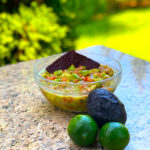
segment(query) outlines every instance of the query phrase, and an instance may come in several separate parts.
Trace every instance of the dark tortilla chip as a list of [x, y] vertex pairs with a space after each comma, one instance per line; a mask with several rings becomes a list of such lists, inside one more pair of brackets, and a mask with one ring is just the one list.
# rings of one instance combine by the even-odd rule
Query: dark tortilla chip
[[73, 64], [75, 67], [79, 67], [80, 65], [82, 66], [86, 66], [86, 69], [91, 70], [89, 69], [97, 68], [101, 65], [97, 62], [87, 57], [76, 52], [74, 51], [76, 50], [71, 50], [73, 51], [70, 51], [65, 54], [59, 58], [47, 67], [46, 70], [47, 71], [50, 73], [53, 73], [54, 71], [67, 69], [68, 68]]

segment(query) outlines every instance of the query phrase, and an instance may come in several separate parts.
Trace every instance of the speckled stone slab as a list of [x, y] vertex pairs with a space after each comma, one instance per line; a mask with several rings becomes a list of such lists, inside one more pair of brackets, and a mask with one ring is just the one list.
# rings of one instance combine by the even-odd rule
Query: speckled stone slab
[[[69, 121], [75, 114], [63, 111], [59, 109], [54, 108], [42, 95], [40, 91], [34, 81], [33, 76], [33, 65], [35, 61], [28, 62], [20, 63], [14, 65], [10, 65], [0, 68], [0, 150], [87, 150], [94, 149], [102, 150], [101, 146], [96, 142], [93, 146], [86, 148], [79, 147], [72, 143], [67, 134], [67, 125]], [[123, 69], [123, 73], [122, 80], [115, 93], [122, 101], [125, 105], [127, 111], [128, 117], [126, 125], [129, 129], [131, 136], [130, 143], [126, 149], [127, 150], [150, 150], [150, 62], [142, 60], [136, 58], [108, 48], [100, 46], [94, 46], [96, 47], [91, 47], [80, 52], [87, 55], [87, 56], [94, 52], [98, 55], [94, 58], [97, 59], [100, 54], [116, 58], [121, 64]]]

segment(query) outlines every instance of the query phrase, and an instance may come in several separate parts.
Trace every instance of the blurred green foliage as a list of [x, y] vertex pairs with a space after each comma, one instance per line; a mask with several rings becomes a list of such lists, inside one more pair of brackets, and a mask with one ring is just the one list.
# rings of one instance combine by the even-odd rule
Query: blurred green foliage
[[[102, 12], [106, 11], [107, 7], [107, 0], [81, 0], [83, 1], [75, 0], [0, 0], [0, 11], [4, 11], [12, 12], [17, 11], [19, 4], [22, 3], [28, 6], [34, 1], [38, 2], [40, 4], [44, 3], [48, 6], [52, 7], [54, 11], [60, 18], [60, 22], [62, 23], [66, 23], [66, 22], [70, 24], [70, 23], [72, 24], [79, 23], [87, 21], [91, 18], [94, 13], [104, 11]], [[73, 21], [74, 21], [74, 23], [70, 22]]]
[[[131, 30], [130, 27], [133, 24], [137, 24], [139, 21], [134, 21], [131, 23], [129, 23], [131, 16], [131, 12], [125, 14], [125, 17], [121, 16], [120, 20], [118, 15], [116, 23], [110, 19], [114, 14], [108, 14], [116, 11], [120, 14], [120, 10], [130, 7], [135, 7], [146, 6], [150, 5], [150, 1], [149, 3], [148, 0], [131, 0], [133, 1], [125, 0], [0, 0], [0, 65], [22, 61], [34, 59], [61, 52], [76, 48], [80, 49], [91, 45], [98, 44], [102, 44], [114, 48], [121, 50], [135, 49], [132, 43], [133, 39], [138, 42], [136, 50], [140, 51], [140, 41], [148, 41], [146, 40], [137, 39], [141, 34], [144, 38], [144, 34], [148, 32], [142, 32], [146, 30], [148, 29], [141, 24], [136, 32], [135, 28]], [[125, 39], [130, 39], [131, 43], [125, 45], [129, 47], [124, 47], [122, 43], [127, 40]], [[141, 17], [141, 21], [144, 24], [146, 24], [145, 14]], [[139, 34], [138, 32], [142, 29], [143, 30]], [[132, 53], [127, 51], [127, 53], [132, 54]], [[136, 18], [136, 12], [134, 16]]]
[[[84, 23], [88, 21], [89, 22], [93, 15], [94, 14], [101, 11], [106, 11], [106, 1], [108, 0], [81, 0], [83, 1], [77, 0], [45, 0], [44, 1], [48, 6], [52, 6], [55, 12], [61, 17], [61, 21], [63, 22], [72, 23], [72, 25], [74, 25]], [[70, 21], [74, 20], [73, 21], [73, 22]]]
[[75, 0], [20, 0], [0, 0], [0, 12], [1, 10], [0, 19], [0, 50], [1, 48], [0, 55], [0, 65], [2, 65], [10, 63], [14, 63], [20, 61], [24, 61], [38, 58], [53, 54], [58, 53], [69, 50], [74, 48], [75, 43], [73, 42], [77, 39], [77, 35], [75, 31], [75, 27], [90, 20], [93, 14], [99, 9], [98, 4], [102, 0], [81, 0], [83, 1]]
[[18, 61], [22, 61], [29, 60], [53, 54], [62, 52], [62, 49], [67, 50], [73, 48], [73, 42], [70, 38], [66, 37], [68, 36], [69, 28], [66, 26], [61, 26], [57, 23], [59, 18], [53, 13], [52, 8], [46, 6], [45, 4], [39, 5], [35, 2], [32, 2], [31, 7], [28, 7], [22, 4], [20, 5], [19, 9], [19, 13], [15, 13], [11, 14], [7, 13], [1, 13], [0, 16], [0, 65], [3, 65], [9, 63], [14, 63]]

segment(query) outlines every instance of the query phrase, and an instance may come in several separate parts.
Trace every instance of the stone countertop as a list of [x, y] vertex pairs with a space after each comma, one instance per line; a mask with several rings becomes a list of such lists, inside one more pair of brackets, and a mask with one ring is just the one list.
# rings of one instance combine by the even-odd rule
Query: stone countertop
[[[74, 113], [69, 113], [53, 107], [42, 95], [34, 81], [33, 76], [33, 67], [34, 61], [30, 61], [7, 66], [0, 68], [0, 149], [3, 150], [74, 150], [97, 149], [102, 150], [101, 146], [96, 142], [94, 147], [83, 148], [76, 146], [69, 138], [67, 134], [67, 125], [71, 117], [75, 115]], [[130, 143], [125, 150], [150, 150], [150, 62], [145, 61], [102, 46], [94, 46], [80, 52], [84, 52], [87, 56], [94, 51], [98, 55], [104, 55], [108, 56], [113, 57], [118, 60], [121, 64], [123, 69], [123, 73], [122, 80], [115, 93], [121, 100], [125, 105], [127, 111], [128, 117], [126, 125], [128, 127], [131, 136]]]

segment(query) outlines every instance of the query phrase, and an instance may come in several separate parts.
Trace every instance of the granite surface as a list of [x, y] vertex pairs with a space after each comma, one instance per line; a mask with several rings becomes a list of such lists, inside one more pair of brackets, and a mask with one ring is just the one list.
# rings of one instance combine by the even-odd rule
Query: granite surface
[[[69, 138], [67, 134], [67, 126], [68, 122], [75, 114], [66, 112], [53, 107], [42, 95], [34, 81], [33, 76], [33, 67], [34, 61], [30, 61], [7, 66], [0, 68], [0, 150], [74, 150], [97, 149], [101, 150], [101, 146], [96, 142], [94, 146], [86, 148], [82, 148], [75, 145]], [[131, 136], [130, 143], [126, 149], [127, 150], [150, 150], [150, 62], [142, 60], [136, 58], [108, 48], [100, 46], [95, 46], [81, 51], [81, 53], [84, 52], [87, 56], [94, 52], [97, 53], [97, 57], [102, 54], [108, 56], [116, 58], [121, 64], [123, 69], [123, 73], [122, 80], [115, 93], [121, 100], [125, 105], [127, 111], [128, 117], [126, 125], [128, 127]]]

